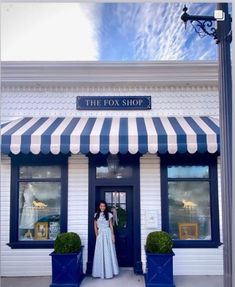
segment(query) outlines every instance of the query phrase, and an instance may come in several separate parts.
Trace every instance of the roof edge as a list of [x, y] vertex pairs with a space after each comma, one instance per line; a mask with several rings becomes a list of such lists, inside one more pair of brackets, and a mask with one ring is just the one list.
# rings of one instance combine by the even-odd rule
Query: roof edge
[[214, 61], [173, 61], [123, 62], [97, 62], [83, 61], [79, 62], [69, 61], [2, 61], [1, 66], [2, 86], [8, 86], [20, 84], [29, 85], [35, 84], [48, 85], [58, 83], [62, 84], [67, 84], [96, 83], [142, 83], [161, 84], [166, 85], [179, 83], [184, 84], [216, 84], [218, 81], [218, 62]]

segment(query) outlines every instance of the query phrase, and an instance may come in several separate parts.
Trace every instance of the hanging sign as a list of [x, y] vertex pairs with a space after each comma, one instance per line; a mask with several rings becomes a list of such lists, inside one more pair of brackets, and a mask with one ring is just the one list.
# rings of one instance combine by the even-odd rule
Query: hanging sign
[[77, 104], [76, 106], [78, 110], [146, 110], [151, 109], [151, 96], [109, 96], [78, 96], [77, 99]]

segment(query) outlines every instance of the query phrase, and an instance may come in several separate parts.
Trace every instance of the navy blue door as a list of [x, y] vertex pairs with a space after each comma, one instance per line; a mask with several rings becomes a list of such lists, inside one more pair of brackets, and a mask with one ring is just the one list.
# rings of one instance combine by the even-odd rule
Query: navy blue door
[[122, 267], [128, 267], [133, 266], [133, 202], [132, 198], [133, 194], [132, 189], [128, 187], [127, 188], [121, 187], [104, 187], [98, 189], [96, 198], [97, 200], [97, 205], [100, 200], [104, 200], [107, 202], [109, 209], [113, 214], [113, 218], [115, 237], [115, 244], [119, 266]]

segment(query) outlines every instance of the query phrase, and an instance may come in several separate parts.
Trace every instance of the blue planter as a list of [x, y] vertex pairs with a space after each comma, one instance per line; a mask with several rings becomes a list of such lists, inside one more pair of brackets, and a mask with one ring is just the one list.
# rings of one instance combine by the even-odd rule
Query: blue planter
[[52, 259], [52, 282], [49, 287], [79, 287], [81, 282], [82, 281], [84, 277], [83, 270], [82, 250], [82, 248], [79, 253], [66, 253], [64, 254], [52, 252], [50, 255]]
[[146, 287], [175, 287], [173, 280], [173, 259], [174, 253], [167, 254], [151, 253], [146, 252], [147, 260], [147, 271], [145, 275], [145, 283]]

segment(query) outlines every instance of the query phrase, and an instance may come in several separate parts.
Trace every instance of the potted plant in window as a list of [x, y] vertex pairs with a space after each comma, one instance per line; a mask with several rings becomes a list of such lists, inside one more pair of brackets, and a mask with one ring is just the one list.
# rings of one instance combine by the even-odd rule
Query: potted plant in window
[[172, 250], [173, 244], [172, 239], [168, 233], [163, 231], [155, 231], [148, 234], [145, 248], [146, 252], [147, 264], [147, 270], [145, 276], [145, 283], [146, 287], [175, 287], [173, 280], [173, 258], [174, 254]]
[[54, 251], [50, 255], [52, 259], [52, 282], [49, 287], [76, 287], [80, 286], [80, 284], [84, 277], [83, 270], [82, 250], [81, 241], [79, 235], [73, 232], [62, 233], [57, 235], [54, 245]]

